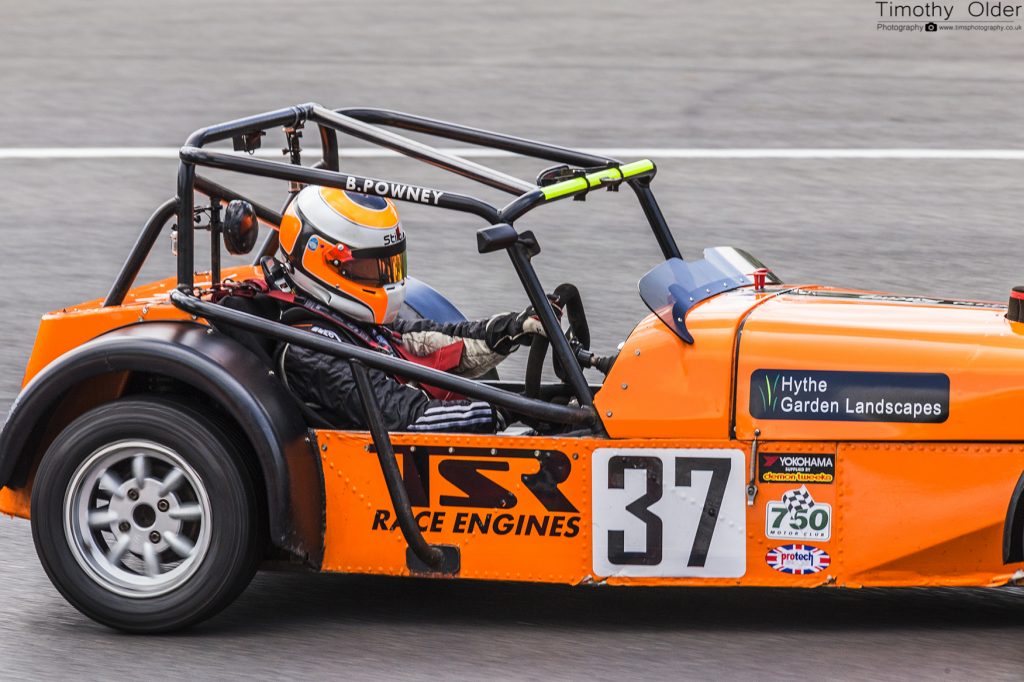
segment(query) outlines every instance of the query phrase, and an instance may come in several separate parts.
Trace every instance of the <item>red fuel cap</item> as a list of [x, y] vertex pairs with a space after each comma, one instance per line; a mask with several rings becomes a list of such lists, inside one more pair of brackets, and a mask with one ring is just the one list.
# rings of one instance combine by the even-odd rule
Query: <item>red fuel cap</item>
[[765, 287], [766, 279], [770, 271], [766, 268], [759, 268], [752, 273], [754, 282], [754, 287], [756, 291], [763, 291]]

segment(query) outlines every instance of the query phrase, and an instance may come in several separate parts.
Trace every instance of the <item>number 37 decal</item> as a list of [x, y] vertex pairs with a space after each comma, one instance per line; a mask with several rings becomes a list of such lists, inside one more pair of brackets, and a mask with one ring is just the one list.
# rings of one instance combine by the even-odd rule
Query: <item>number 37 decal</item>
[[717, 577], [741, 577], [745, 572], [745, 551], [744, 454], [739, 450], [717, 449], [620, 449], [604, 448], [593, 452], [593, 569], [598, 576]]

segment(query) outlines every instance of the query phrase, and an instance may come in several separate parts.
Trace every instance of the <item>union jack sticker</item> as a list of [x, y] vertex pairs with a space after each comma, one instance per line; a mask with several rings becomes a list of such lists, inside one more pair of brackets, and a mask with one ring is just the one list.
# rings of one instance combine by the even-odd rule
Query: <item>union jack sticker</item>
[[829, 554], [824, 550], [810, 545], [800, 544], [792, 544], [777, 547], [768, 551], [765, 558], [767, 564], [775, 570], [789, 574], [802, 575], [816, 573], [828, 568], [831, 560]]

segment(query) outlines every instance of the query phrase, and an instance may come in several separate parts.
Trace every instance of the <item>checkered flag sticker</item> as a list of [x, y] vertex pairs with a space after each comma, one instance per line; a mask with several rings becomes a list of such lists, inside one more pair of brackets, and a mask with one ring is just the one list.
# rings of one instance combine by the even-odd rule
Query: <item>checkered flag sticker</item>
[[791, 515], [799, 511], [805, 511], [813, 507], [815, 503], [811, 495], [806, 486], [802, 486], [798, 489], [788, 491], [782, 495], [782, 502], [786, 504], [789, 514]]

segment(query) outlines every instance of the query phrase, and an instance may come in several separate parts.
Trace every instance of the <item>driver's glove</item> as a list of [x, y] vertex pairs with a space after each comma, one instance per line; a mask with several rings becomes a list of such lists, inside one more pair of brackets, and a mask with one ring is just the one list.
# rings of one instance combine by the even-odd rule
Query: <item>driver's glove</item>
[[[530, 346], [531, 336], [537, 334], [546, 337], [546, 333], [532, 306], [530, 306], [520, 313], [513, 312], [498, 314], [489, 319], [485, 328], [485, 341], [491, 350], [502, 355], [507, 355], [513, 352], [521, 345]], [[561, 319], [561, 307], [552, 300], [553, 308], [557, 317]]]

